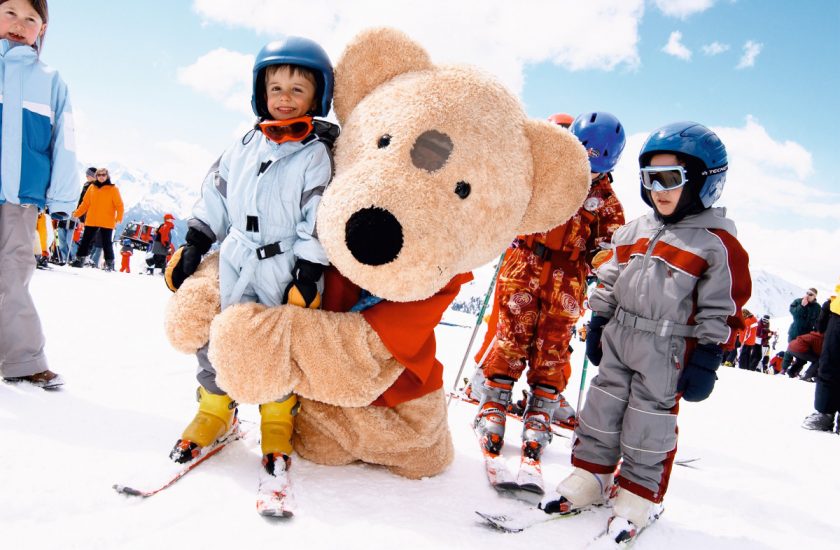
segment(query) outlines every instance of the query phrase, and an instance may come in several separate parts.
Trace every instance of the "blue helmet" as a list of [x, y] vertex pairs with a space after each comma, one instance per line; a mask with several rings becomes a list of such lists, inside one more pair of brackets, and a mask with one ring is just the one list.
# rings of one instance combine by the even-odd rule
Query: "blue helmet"
[[[721, 195], [725, 184], [728, 161], [726, 150], [718, 136], [708, 128], [695, 122], [686, 121], [669, 124], [654, 131], [646, 140], [639, 155], [640, 169], [648, 166], [652, 156], [658, 153], [672, 153], [677, 155], [686, 163], [687, 181], [686, 187], [690, 190], [686, 199], [695, 203], [695, 207], [684, 213], [692, 213], [711, 206]], [[642, 197], [647, 204], [652, 206], [649, 196], [642, 187]]]
[[283, 40], [272, 42], [263, 47], [257, 56], [253, 67], [252, 106], [253, 111], [259, 118], [270, 118], [265, 100], [265, 86], [264, 69], [269, 66], [283, 64], [288, 64], [304, 67], [314, 71], [316, 78], [316, 98], [320, 98], [319, 106], [313, 114], [322, 117], [329, 113], [332, 100], [334, 85], [333, 67], [324, 49], [314, 41], [303, 37], [289, 36]]
[[615, 116], [606, 112], [592, 112], [579, 115], [571, 125], [570, 130], [579, 140], [587, 150], [591, 168], [591, 172], [604, 173], [612, 171], [617, 163], [625, 145], [626, 140], [623, 126]]

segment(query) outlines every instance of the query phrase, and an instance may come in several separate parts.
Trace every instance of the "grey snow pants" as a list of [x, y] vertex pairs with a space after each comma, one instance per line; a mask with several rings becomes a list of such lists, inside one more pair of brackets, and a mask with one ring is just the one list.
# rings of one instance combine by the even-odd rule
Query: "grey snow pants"
[[666, 492], [677, 444], [677, 407], [676, 389], [686, 348], [686, 338], [674, 336], [663, 337], [619, 324], [613, 318], [605, 328], [602, 337], [603, 357], [596, 377], [592, 380], [576, 430], [577, 439], [572, 454], [573, 465], [595, 473], [612, 473], [623, 458], [617, 483], [622, 487], [653, 502], [660, 502]]
[[23, 206], [6, 202], [0, 205], [0, 375], [5, 378], [27, 376], [49, 370], [44, 351], [45, 339], [37, 312], [28, 287], [35, 270], [33, 246], [38, 210], [35, 206]]

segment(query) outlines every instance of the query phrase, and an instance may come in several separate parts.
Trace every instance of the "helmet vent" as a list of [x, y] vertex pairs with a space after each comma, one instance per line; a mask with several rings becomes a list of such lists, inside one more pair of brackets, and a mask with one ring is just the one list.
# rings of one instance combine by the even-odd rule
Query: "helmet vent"
[[591, 117], [590, 118], [590, 123], [594, 123], [596, 119], [597, 115], [597, 113], [592, 113]]

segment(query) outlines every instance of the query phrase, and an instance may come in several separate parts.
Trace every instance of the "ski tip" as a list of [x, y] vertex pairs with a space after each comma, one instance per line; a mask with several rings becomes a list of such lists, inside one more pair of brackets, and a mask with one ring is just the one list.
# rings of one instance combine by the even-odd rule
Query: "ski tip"
[[283, 510], [263, 509], [265, 510], [258, 510], [258, 514], [263, 517], [271, 519], [288, 519], [294, 517], [294, 513], [292, 511], [284, 509]]
[[130, 496], [145, 497], [147, 496], [145, 492], [124, 485], [114, 484], [113, 489], [120, 494]]

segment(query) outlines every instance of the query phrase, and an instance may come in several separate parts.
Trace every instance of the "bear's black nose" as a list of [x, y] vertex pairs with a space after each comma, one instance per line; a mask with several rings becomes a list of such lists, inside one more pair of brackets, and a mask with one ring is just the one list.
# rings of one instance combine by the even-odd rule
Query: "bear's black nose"
[[346, 223], [345, 232], [345, 239], [348, 248], [356, 260], [366, 265], [376, 266], [386, 264], [396, 259], [403, 246], [403, 234], [401, 225], [396, 218], [387, 210], [377, 207], [368, 207], [354, 213]]

